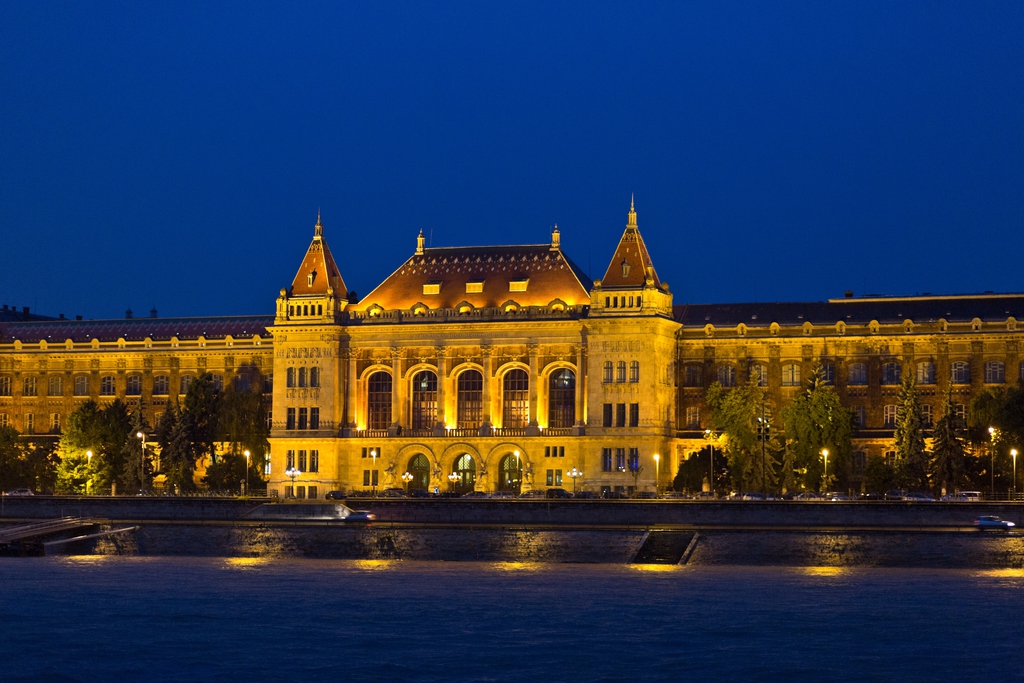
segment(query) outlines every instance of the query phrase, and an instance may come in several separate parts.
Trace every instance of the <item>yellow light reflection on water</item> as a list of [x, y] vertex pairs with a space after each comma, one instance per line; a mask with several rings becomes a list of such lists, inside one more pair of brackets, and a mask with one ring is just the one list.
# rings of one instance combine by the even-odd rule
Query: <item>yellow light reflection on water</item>
[[225, 561], [226, 566], [230, 568], [245, 569], [266, 565], [271, 562], [270, 558], [262, 557], [240, 557], [236, 558], [226, 558]]
[[979, 575], [987, 577], [1002, 578], [1024, 578], [1024, 568], [1005, 568], [1001, 569], [985, 570], [979, 572]]
[[366, 560], [354, 560], [353, 563], [356, 568], [361, 569], [374, 571], [375, 570], [380, 570], [393, 569], [397, 561], [384, 559], [368, 559]]
[[630, 564], [629, 567], [634, 570], [644, 572], [661, 573], [677, 571], [681, 569], [681, 565], [661, 564]]
[[65, 556], [60, 556], [60, 561], [71, 564], [82, 565], [95, 565], [107, 562], [110, 559], [118, 556], [110, 555], [69, 555]]
[[541, 569], [543, 563], [535, 562], [497, 562], [490, 565], [495, 569], [499, 571], [537, 571]]
[[820, 566], [816, 567], [803, 567], [799, 569], [804, 573], [811, 576], [836, 576], [844, 574], [848, 572], [848, 568], [835, 566]]

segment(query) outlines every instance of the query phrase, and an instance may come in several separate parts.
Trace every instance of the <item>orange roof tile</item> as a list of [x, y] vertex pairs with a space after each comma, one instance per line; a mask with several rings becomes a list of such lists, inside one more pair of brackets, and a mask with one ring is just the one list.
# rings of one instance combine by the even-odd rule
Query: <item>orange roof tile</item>
[[649, 270], [655, 286], [661, 288], [661, 283], [654, 268], [652, 260], [637, 227], [636, 214], [632, 199], [626, 227], [602, 281], [602, 287], [643, 287]]
[[333, 288], [333, 295], [341, 299], [347, 296], [347, 289], [334, 259], [322, 235], [323, 226], [318, 215], [314, 236], [300, 267], [293, 281], [290, 292], [291, 296], [314, 295], [326, 295], [329, 287]]

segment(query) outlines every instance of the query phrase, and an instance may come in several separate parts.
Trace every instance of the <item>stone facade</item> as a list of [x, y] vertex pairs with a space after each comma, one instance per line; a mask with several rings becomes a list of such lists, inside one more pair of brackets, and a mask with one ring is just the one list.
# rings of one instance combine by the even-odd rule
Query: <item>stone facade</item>
[[563, 251], [557, 227], [549, 244], [427, 249], [421, 233], [413, 255], [364, 299], [351, 298], [317, 220], [314, 235], [290, 288], [281, 289], [274, 316], [173, 319], [155, 317], [105, 321], [57, 320], [6, 310], [0, 318], [0, 420], [26, 433], [55, 434], [82, 400], [141, 402], [152, 425], [172, 396], [183, 393], [189, 378], [205, 370], [238, 387], [263, 388], [272, 410], [270, 492], [320, 498], [328, 491], [400, 487], [493, 491], [583, 487], [591, 490], [666, 487], [682, 459], [706, 446], [704, 390], [715, 380], [741, 385], [752, 370], [762, 370], [776, 411], [799, 392], [815, 363], [824, 363], [844, 402], [864, 418], [854, 445], [859, 457], [890, 451], [899, 374], [917, 373], [923, 401], [935, 412], [948, 381], [962, 406], [987, 386], [1017, 381], [1023, 370], [1017, 321], [1024, 312], [1024, 295], [852, 297], [809, 303], [675, 305], [668, 284], [660, 281], [630, 208], [626, 227], [603, 278], [591, 282]]

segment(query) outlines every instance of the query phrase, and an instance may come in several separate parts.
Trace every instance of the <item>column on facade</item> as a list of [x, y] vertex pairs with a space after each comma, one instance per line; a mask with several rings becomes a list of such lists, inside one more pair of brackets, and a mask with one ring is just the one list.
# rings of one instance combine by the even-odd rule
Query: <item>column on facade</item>
[[586, 386], [585, 382], [586, 374], [584, 365], [585, 361], [585, 349], [583, 344], [575, 345], [576, 357], [576, 370], [575, 413], [575, 426], [584, 426]]
[[346, 384], [346, 427], [356, 430], [358, 423], [357, 398], [357, 352], [353, 349], [345, 349], [345, 356], [347, 361]]
[[392, 430], [396, 430], [400, 426], [403, 415], [402, 409], [403, 405], [402, 400], [403, 392], [400, 390], [403, 385], [401, 373], [400, 352], [396, 347], [391, 350], [392, 358]]
[[494, 370], [493, 365], [492, 347], [486, 345], [481, 347], [482, 352], [483, 370], [482, 401], [482, 409], [483, 409], [481, 433], [484, 435], [489, 435], [492, 424], [492, 398], [491, 384]]
[[529, 426], [536, 426], [538, 423], [538, 387], [539, 383], [538, 368], [538, 344], [528, 344], [529, 370]]
[[447, 379], [447, 349], [444, 347], [436, 347], [437, 377], [437, 402], [435, 432], [439, 432], [443, 436], [446, 424], [446, 400], [447, 392], [445, 391]]

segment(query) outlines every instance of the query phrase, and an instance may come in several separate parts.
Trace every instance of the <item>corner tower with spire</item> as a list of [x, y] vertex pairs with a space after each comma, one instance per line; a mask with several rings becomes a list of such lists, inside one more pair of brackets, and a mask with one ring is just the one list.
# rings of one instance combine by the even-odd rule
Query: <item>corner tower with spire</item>
[[667, 283], [662, 282], [658, 276], [649, 253], [638, 228], [634, 201], [632, 197], [626, 226], [603, 278], [595, 281], [591, 294], [591, 315], [660, 315], [672, 317], [672, 296]]
[[334, 322], [338, 314], [346, 309], [348, 292], [337, 265], [323, 237], [323, 226], [319, 211], [312, 241], [293, 280], [291, 287], [281, 290], [277, 302], [275, 324], [308, 324], [314, 322]]

